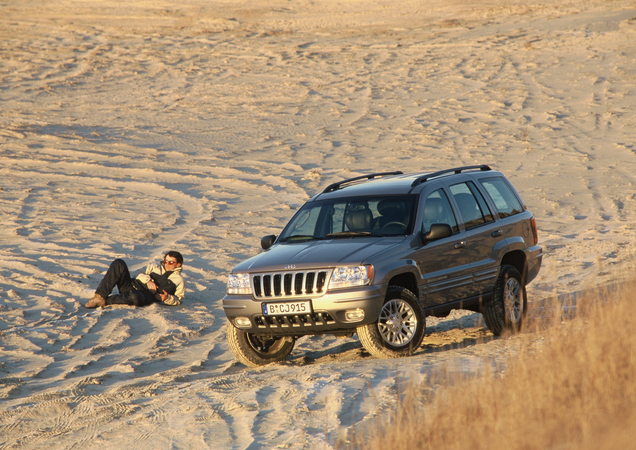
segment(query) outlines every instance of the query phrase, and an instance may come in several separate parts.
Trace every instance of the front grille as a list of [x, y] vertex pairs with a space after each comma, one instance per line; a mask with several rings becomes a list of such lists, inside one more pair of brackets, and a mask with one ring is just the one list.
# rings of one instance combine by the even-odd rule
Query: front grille
[[257, 327], [261, 329], [278, 330], [299, 329], [314, 330], [318, 330], [322, 327], [326, 327], [337, 323], [329, 313], [315, 313], [294, 315], [274, 316], [267, 316], [259, 315], [254, 318]]
[[265, 298], [269, 299], [274, 298], [292, 298], [312, 296], [324, 293], [328, 272], [329, 271], [301, 271], [281, 273], [273, 273], [253, 275], [252, 280], [254, 297], [260, 299]]

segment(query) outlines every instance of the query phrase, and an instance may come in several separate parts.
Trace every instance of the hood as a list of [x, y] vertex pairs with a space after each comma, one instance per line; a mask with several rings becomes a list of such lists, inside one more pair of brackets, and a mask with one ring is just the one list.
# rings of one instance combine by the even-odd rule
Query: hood
[[245, 261], [236, 266], [232, 272], [251, 272], [280, 271], [292, 269], [300, 270], [347, 265], [356, 265], [365, 263], [369, 259], [390, 250], [404, 242], [406, 238], [403, 235], [399, 237], [335, 239], [320, 241], [294, 242], [276, 244], [268, 250]]

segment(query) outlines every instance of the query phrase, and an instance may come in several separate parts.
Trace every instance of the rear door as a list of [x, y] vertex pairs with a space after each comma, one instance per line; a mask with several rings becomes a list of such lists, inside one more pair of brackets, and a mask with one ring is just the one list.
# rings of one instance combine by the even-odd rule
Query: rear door
[[485, 177], [479, 178], [478, 183], [483, 189], [486, 198], [490, 197], [490, 202], [500, 218], [499, 222], [502, 229], [504, 237], [517, 236], [521, 236], [527, 234], [527, 229], [524, 233], [524, 227], [514, 216], [525, 211], [525, 207], [513, 188], [505, 178], [501, 176], [495, 177]]
[[504, 238], [504, 233], [495, 217], [480, 191], [472, 180], [467, 180], [462, 182], [451, 184], [449, 188], [452, 198], [461, 218], [460, 228], [464, 229], [462, 236], [462, 245], [465, 251], [465, 257], [472, 263], [472, 284], [466, 288], [465, 297], [481, 295], [492, 291], [499, 269], [497, 261], [494, 257], [494, 249], [497, 243]]

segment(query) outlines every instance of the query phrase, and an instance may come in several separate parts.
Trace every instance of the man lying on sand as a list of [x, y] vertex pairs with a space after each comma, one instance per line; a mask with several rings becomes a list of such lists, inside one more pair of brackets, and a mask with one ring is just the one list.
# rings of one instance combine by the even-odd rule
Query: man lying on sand
[[[181, 274], [183, 258], [179, 252], [170, 251], [165, 254], [160, 266], [149, 264], [144, 273], [139, 274], [135, 279], [131, 278], [128, 267], [122, 259], [117, 259], [112, 262], [106, 274], [100, 283], [94, 295], [86, 304], [86, 308], [93, 308], [116, 304], [122, 304], [138, 306], [146, 306], [156, 302], [162, 302], [167, 305], [175, 306], [181, 304], [185, 294], [185, 284]], [[119, 295], [110, 295], [116, 285], [119, 291]]]

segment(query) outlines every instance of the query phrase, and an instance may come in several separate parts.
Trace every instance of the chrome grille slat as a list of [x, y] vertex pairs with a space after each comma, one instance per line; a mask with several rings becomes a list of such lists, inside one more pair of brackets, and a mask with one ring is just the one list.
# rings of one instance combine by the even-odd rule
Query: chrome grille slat
[[258, 299], [289, 299], [316, 296], [324, 294], [327, 280], [331, 270], [325, 269], [323, 270], [291, 271], [253, 274], [251, 278], [254, 297]]

